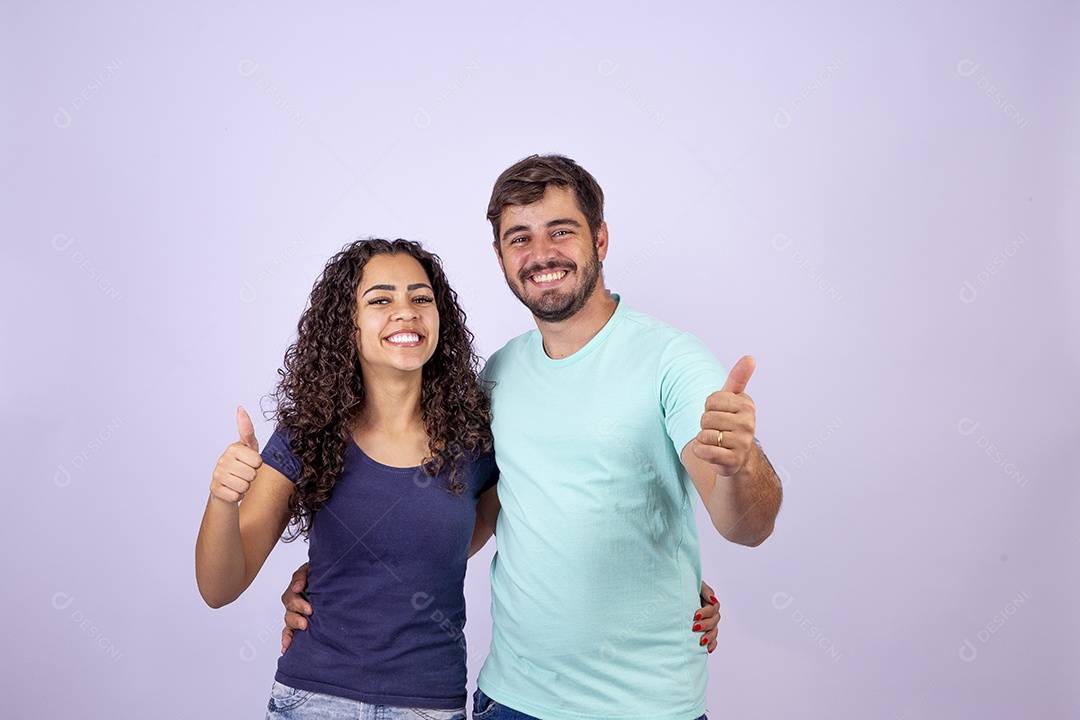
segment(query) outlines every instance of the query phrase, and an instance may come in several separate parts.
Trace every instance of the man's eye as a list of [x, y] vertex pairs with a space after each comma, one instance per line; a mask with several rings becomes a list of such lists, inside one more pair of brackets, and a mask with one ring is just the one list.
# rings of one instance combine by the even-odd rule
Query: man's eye
[[527, 240], [526, 236], [521, 236], [513, 238], [509, 241], [509, 244], [518, 244]]

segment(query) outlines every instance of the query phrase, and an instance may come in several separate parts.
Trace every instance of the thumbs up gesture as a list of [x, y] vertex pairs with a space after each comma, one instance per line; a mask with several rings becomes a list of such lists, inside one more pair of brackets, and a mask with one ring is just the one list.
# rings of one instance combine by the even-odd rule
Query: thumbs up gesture
[[755, 406], [753, 400], [745, 393], [745, 389], [754, 371], [756, 363], [753, 357], [748, 355], [741, 358], [731, 370], [722, 389], [713, 393], [706, 399], [705, 410], [700, 423], [701, 430], [694, 441], [691, 450], [695, 456], [713, 466], [718, 475], [729, 477], [739, 472], [746, 464], [753, 447], [756, 423]]
[[242, 407], [237, 407], [237, 426], [240, 440], [230, 445], [218, 460], [212, 476], [210, 491], [212, 497], [227, 503], [238, 503], [244, 496], [256, 476], [256, 472], [262, 464], [258, 442], [255, 436], [252, 422], [248, 414]]

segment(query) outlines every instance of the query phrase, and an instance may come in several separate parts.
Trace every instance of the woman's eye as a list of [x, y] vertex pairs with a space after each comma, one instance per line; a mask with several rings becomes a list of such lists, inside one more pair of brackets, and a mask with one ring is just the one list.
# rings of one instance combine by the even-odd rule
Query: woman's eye
[[427, 296], [419, 296], [414, 298], [414, 302], [423, 303], [430, 303], [434, 302], [433, 297]]
[[371, 305], [385, 304], [390, 301], [386, 298], [373, 298], [369, 300], [368, 304]]

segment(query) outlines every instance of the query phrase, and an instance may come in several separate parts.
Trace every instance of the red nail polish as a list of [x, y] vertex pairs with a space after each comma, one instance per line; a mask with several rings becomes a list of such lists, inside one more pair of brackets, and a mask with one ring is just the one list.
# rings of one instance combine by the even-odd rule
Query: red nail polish
[[702, 637], [700, 645], [704, 646], [708, 644], [708, 638], [706, 637]]
[[715, 596], [710, 596], [710, 600], [712, 603], [713, 604], [719, 604], [719, 602]]
[[693, 632], [697, 632], [701, 630], [701, 626], [700, 623], [695, 623], [695, 624], [692, 629]]
[[710, 654], [714, 651], [715, 648], [711, 648], [707, 651], [709, 655]]
[[700, 612], [696, 614], [695, 613], [694, 620], [697, 621], [701, 620], [702, 617]]

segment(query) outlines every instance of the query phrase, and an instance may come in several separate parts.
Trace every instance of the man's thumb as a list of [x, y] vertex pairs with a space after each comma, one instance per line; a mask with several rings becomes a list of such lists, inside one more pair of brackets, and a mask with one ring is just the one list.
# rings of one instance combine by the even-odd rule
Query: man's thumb
[[741, 358], [731, 370], [721, 391], [724, 392], [743, 393], [756, 367], [756, 361], [752, 356], [746, 355]]
[[257, 452], [259, 447], [254, 431], [253, 424], [248, 414], [241, 405], [237, 407], [237, 426], [240, 440], [244, 445]]

